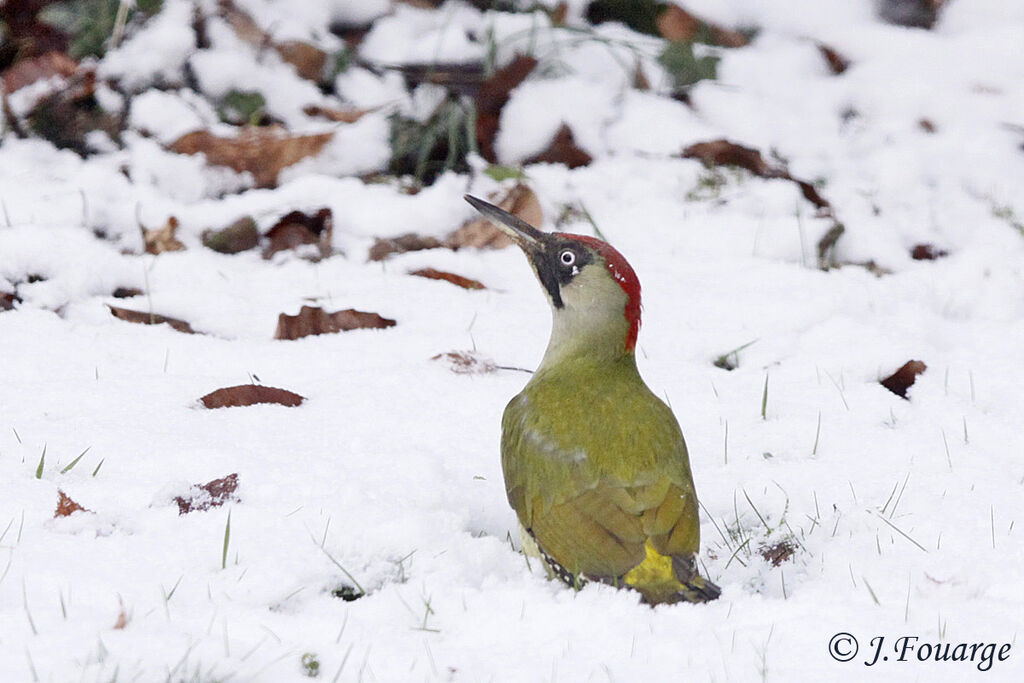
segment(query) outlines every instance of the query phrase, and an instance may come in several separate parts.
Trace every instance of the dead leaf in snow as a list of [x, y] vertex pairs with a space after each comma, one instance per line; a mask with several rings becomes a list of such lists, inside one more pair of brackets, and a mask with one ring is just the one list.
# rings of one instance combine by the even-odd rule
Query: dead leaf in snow
[[438, 248], [444, 246], [441, 241], [433, 237], [422, 236], [414, 233], [407, 233], [394, 238], [378, 238], [370, 249], [368, 254], [369, 260], [376, 261], [382, 260], [393, 254], [414, 251]]
[[306, 214], [300, 211], [292, 211], [281, 218], [265, 235], [269, 241], [263, 252], [263, 258], [268, 259], [280, 251], [291, 250], [306, 244], [314, 244], [318, 246], [321, 257], [327, 258], [332, 252], [333, 215], [330, 208], [323, 208], [312, 214]]
[[318, 154], [333, 137], [332, 132], [309, 135], [288, 135], [282, 128], [275, 126], [259, 127], [245, 126], [237, 138], [221, 138], [205, 130], [191, 132], [174, 141], [169, 147], [171, 151], [184, 154], [205, 154], [208, 163], [228, 167], [238, 172], [250, 172], [258, 188], [271, 188], [276, 186], [279, 173], [285, 168], [306, 158]]
[[[442, 245], [452, 249], [458, 249], [464, 247], [487, 248], [503, 248], [513, 243], [511, 238], [485, 218], [478, 215], [447, 236]], [[488, 199], [500, 208], [520, 218], [533, 226], [538, 226], [544, 223], [543, 211], [535, 193], [526, 184], [520, 183], [512, 187], [502, 198], [500, 194], [491, 194]]]
[[222, 478], [213, 480], [202, 485], [193, 485], [186, 496], [179, 496], [174, 499], [179, 508], [179, 516], [195, 511], [204, 511], [221, 505], [230, 500], [237, 500], [235, 493], [239, 483], [238, 473], [233, 473]]
[[128, 322], [150, 325], [156, 325], [166, 323], [176, 330], [183, 333], [194, 334], [195, 332], [187, 322], [159, 314], [132, 310], [108, 305], [107, 306], [115, 317]]
[[693, 158], [701, 160], [706, 166], [732, 166], [742, 168], [760, 177], [767, 178], [778, 178], [792, 181], [797, 184], [803, 196], [820, 210], [825, 215], [831, 215], [831, 204], [822, 197], [811, 183], [794, 178], [785, 168], [768, 164], [757, 149], [743, 146], [725, 139], [715, 140], [691, 144], [682, 151], [683, 158]]
[[445, 271], [441, 271], [431, 268], [424, 268], [409, 272], [411, 275], [430, 279], [443, 280], [449, 282], [465, 289], [469, 289], [478, 290], [485, 289], [485, 286], [479, 281]]
[[324, 67], [327, 62], [327, 53], [314, 45], [301, 41], [288, 41], [276, 42], [270, 34], [262, 29], [248, 13], [241, 9], [231, 0], [218, 0], [218, 13], [225, 19], [240, 39], [257, 48], [272, 48], [280, 55], [281, 59], [294, 67], [300, 77], [317, 82], [324, 76]]
[[572, 169], [591, 164], [592, 156], [578, 146], [575, 141], [571, 128], [563, 123], [546, 149], [524, 161], [523, 164], [546, 163], [554, 163], [563, 164]]
[[15, 304], [21, 302], [21, 300], [16, 294], [7, 292], [0, 292], [0, 312], [5, 311], [13, 310]]
[[308, 116], [325, 118], [331, 121], [343, 123], [354, 123], [374, 109], [349, 109], [345, 110], [326, 107], [318, 105], [308, 105], [303, 108], [303, 112]]
[[184, 244], [177, 239], [175, 235], [179, 222], [176, 217], [170, 216], [163, 227], [155, 229], [148, 229], [140, 225], [145, 245], [145, 252], [153, 255], [171, 251], [180, 251], [185, 249]]
[[850, 67], [850, 61], [845, 57], [829, 45], [822, 43], [817, 43], [817, 47], [833, 74], [838, 75], [843, 73]]
[[948, 256], [948, 251], [941, 249], [937, 249], [933, 244], [927, 243], [915, 245], [911, 251], [911, 256], [913, 260], [934, 260]]
[[66, 517], [78, 511], [89, 512], [88, 510], [73, 500], [68, 496], [62, 490], [58, 490], [59, 497], [57, 507], [53, 518]]
[[724, 47], [741, 47], [749, 44], [749, 39], [742, 33], [713, 24], [701, 19], [677, 5], [670, 4], [657, 16], [656, 23], [659, 34], [664, 38], [670, 41], [693, 41], [701, 38], [700, 32], [705, 29], [713, 43]]
[[906, 363], [890, 376], [884, 379], [880, 380], [880, 384], [893, 393], [907, 400], [907, 389], [914, 384], [918, 375], [925, 371], [927, 367], [924, 362], [916, 360], [911, 360]]
[[275, 339], [292, 340], [307, 336], [333, 333], [365, 328], [380, 329], [397, 325], [395, 320], [384, 318], [376, 313], [358, 311], [354, 309], [346, 309], [329, 314], [320, 307], [301, 306], [299, 314], [292, 316], [282, 313], [279, 317], [278, 325], [274, 337]]
[[70, 77], [78, 71], [78, 63], [63, 52], [51, 51], [37, 57], [19, 60], [2, 72], [2, 80], [5, 96], [9, 95], [22, 88], [43, 79], [51, 78], [55, 76], [66, 78]]
[[[513, 243], [511, 238], [487, 219], [482, 217], [475, 217], [449, 235], [444, 241], [444, 245], [454, 250], [463, 247], [490, 248], [503, 248]], [[520, 183], [511, 188], [503, 197], [496, 193], [489, 196], [489, 200], [500, 208], [535, 226], [540, 226], [544, 222], [543, 212], [536, 194], [527, 185]]]
[[535, 58], [519, 54], [507, 65], [482, 82], [475, 98], [476, 116], [476, 137], [481, 156], [493, 163], [497, 161], [493, 144], [498, 131], [500, 114], [502, 109], [509, 99], [511, 90], [523, 82], [536, 66], [538, 62]]
[[298, 406], [305, 400], [302, 396], [290, 391], [278, 388], [253, 384], [247, 384], [230, 387], [222, 388], [203, 396], [200, 400], [206, 408], [211, 409], [230, 407], [241, 407], [259, 404], [277, 404], [290, 407]]
[[494, 362], [480, 356], [474, 352], [470, 351], [450, 351], [433, 356], [430, 360], [445, 360], [449, 362], [451, 371], [457, 374], [484, 374], [493, 372], [498, 369]]

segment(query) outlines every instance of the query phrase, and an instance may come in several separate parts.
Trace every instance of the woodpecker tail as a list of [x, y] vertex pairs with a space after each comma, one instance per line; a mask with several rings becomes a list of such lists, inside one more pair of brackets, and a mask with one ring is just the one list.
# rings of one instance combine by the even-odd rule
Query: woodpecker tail
[[699, 575], [696, 569], [696, 559], [694, 555], [678, 556], [667, 556], [657, 552], [649, 539], [646, 544], [646, 559], [624, 576], [625, 583], [642, 594], [646, 603], [653, 604], [686, 602], [701, 603], [715, 600], [720, 596], [721, 590], [717, 585]]

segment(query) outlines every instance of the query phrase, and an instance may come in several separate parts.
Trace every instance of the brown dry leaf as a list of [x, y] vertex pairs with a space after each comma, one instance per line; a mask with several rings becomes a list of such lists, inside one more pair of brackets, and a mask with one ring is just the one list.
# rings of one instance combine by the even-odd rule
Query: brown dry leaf
[[437, 248], [444, 246], [441, 241], [433, 237], [422, 236], [414, 233], [408, 233], [394, 238], [378, 238], [369, 251], [369, 260], [376, 261], [382, 260], [393, 254]]
[[10, 95], [21, 88], [41, 80], [56, 76], [66, 78], [75, 74], [78, 69], [78, 63], [63, 52], [51, 51], [37, 57], [19, 60], [12, 66], [3, 71], [2, 82], [5, 95]]
[[482, 82], [475, 98], [475, 104], [477, 113], [476, 126], [476, 135], [478, 147], [482, 156], [492, 163], [497, 162], [493, 145], [498, 129], [501, 110], [508, 101], [510, 91], [524, 81], [537, 65], [537, 60], [532, 57], [519, 54], [507, 65]]
[[470, 351], [450, 351], [433, 356], [430, 360], [445, 360], [449, 362], [451, 371], [457, 374], [484, 374], [493, 372], [498, 369], [494, 362], [480, 356], [474, 352]]
[[850, 61], [844, 56], [827, 44], [821, 43], [817, 43], [817, 48], [827, 63], [833, 74], [838, 75], [846, 71], [850, 65]]
[[269, 241], [262, 254], [264, 259], [269, 259], [275, 254], [281, 251], [294, 249], [304, 244], [314, 244], [318, 246], [321, 257], [327, 258], [332, 252], [333, 215], [331, 209], [323, 208], [310, 215], [297, 210], [284, 215], [265, 235]]
[[150, 325], [156, 325], [166, 323], [176, 330], [183, 333], [194, 334], [195, 332], [187, 322], [159, 314], [132, 310], [108, 305], [107, 306], [115, 317], [128, 322]]
[[563, 164], [572, 169], [591, 164], [592, 156], [577, 146], [571, 129], [568, 125], [563, 123], [546, 149], [524, 161], [524, 165], [538, 163], [556, 163]]
[[144, 293], [141, 289], [130, 287], [117, 287], [112, 293], [113, 298], [130, 298], [141, 295]]
[[129, 621], [129, 618], [124, 607], [122, 602], [118, 616], [112, 629], [121, 630], [125, 629]]
[[818, 208], [822, 215], [831, 216], [831, 204], [822, 197], [811, 183], [793, 178], [786, 168], [769, 165], [757, 149], [746, 147], [725, 139], [718, 139], [710, 141], [695, 143], [685, 148], [682, 153], [683, 158], [693, 158], [698, 159], [708, 166], [732, 166], [742, 168], [760, 177], [785, 179], [796, 183], [804, 197]]
[[311, 81], [318, 82], [323, 78], [328, 58], [327, 53], [314, 45], [300, 41], [286, 41], [275, 45], [276, 50], [283, 60], [294, 67], [300, 77]]
[[[485, 218], [475, 217], [448, 235], [443, 245], [452, 249], [466, 247], [503, 249], [513, 243], [511, 238]], [[511, 188], [503, 198], [498, 194], [491, 194], [488, 199], [500, 208], [535, 226], [543, 224], [544, 219], [543, 212], [536, 194], [525, 184], [519, 183]]]
[[276, 187], [278, 176], [281, 170], [306, 158], [318, 154], [333, 137], [331, 132], [318, 134], [289, 136], [282, 128], [274, 126], [260, 127], [245, 126], [237, 138], [221, 138], [205, 130], [191, 132], [174, 141], [169, 147], [171, 151], [184, 154], [205, 154], [208, 163], [228, 167], [238, 172], [250, 172], [258, 188]]
[[334, 122], [347, 123], [354, 123], [374, 109], [353, 109], [343, 110], [320, 106], [321, 105], [308, 105], [303, 108], [303, 111], [307, 116], [324, 118]]
[[784, 539], [770, 545], [762, 545], [759, 549], [759, 554], [769, 563], [777, 567], [792, 557], [796, 549], [795, 545], [789, 539]]
[[411, 275], [431, 279], [447, 281], [458, 286], [466, 289], [479, 290], [487, 288], [481, 282], [449, 272], [441, 271], [431, 268], [424, 268], [409, 272]]
[[179, 496], [174, 499], [179, 508], [179, 515], [185, 514], [195, 511], [204, 511], [221, 505], [230, 500], [237, 500], [235, 493], [239, 483], [238, 473], [233, 473], [222, 478], [213, 480], [205, 484], [192, 486], [190, 490], [186, 496]]
[[20, 297], [13, 293], [4, 292], [0, 292], [0, 312], [5, 311], [13, 310], [15, 304], [21, 302]]
[[884, 379], [880, 380], [880, 384], [893, 393], [907, 400], [907, 389], [914, 384], [918, 375], [925, 371], [927, 367], [924, 362], [916, 360], [911, 360], [906, 363], [890, 376]]
[[57, 507], [53, 518], [66, 517], [78, 511], [89, 512], [88, 510], [73, 500], [68, 496], [62, 490], [58, 490], [59, 497]]
[[921, 118], [918, 122], [918, 126], [925, 132], [931, 134], [937, 132], [937, 127], [933, 121], [927, 118]]
[[651, 88], [650, 82], [643, 69], [641, 61], [637, 59], [634, 71], [633, 86], [636, 89], [640, 91], [649, 91]]
[[292, 340], [311, 335], [325, 334], [364, 328], [379, 329], [391, 327], [397, 324], [395, 320], [384, 318], [376, 313], [358, 311], [354, 309], [346, 309], [332, 313], [328, 313], [319, 307], [302, 306], [298, 315], [291, 316], [284, 313], [280, 314], [274, 338]]
[[745, 169], [758, 176], [768, 178], [782, 178], [788, 175], [785, 170], [773, 167], [767, 164], [757, 149], [743, 146], [725, 139], [720, 139], [711, 141], [695, 143], [684, 149], [681, 155], [685, 158], [695, 158], [701, 160], [706, 166], [733, 166]]
[[180, 251], [185, 249], [184, 244], [176, 238], [175, 234], [179, 224], [178, 219], [171, 215], [163, 227], [156, 229], [148, 229], [140, 225], [145, 245], [145, 252], [153, 255], [171, 251]]
[[936, 248], [933, 244], [927, 243], [915, 245], [911, 251], [911, 256], [913, 260], [934, 260], [948, 256], [948, 251]]
[[749, 39], [740, 32], [722, 27], [705, 21], [677, 5], [669, 4], [658, 16], [656, 20], [658, 31], [662, 37], [670, 41], [692, 41], [697, 38], [702, 27], [706, 27], [710, 33], [712, 41], [718, 45], [726, 47], [741, 47], [749, 44]]
[[302, 396], [290, 391], [278, 388], [253, 384], [248, 384], [218, 389], [200, 398], [200, 400], [206, 408], [211, 409], [230, 407], [241, 407], [259, 404], [277, 404], [290, 407], [298, 406], [305, 400]]

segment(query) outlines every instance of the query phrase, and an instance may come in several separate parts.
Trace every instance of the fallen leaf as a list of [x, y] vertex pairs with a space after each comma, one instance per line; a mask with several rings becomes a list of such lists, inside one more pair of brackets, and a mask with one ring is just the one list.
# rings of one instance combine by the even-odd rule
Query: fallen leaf
[[9, 95], [22, 88], [43, 79], [55, 77], [69, 78], [77, 72], [79, 64], [65, 53], [56, 51], [51, 51], [33, 58], [21, 59], [5, 70], [2, 75], [2, 82], [5, 96]]
[[396, 320], [384, 318], [376, 313], [358, 311], [354, 309], [346, 309], [332, 313], [328, 313], [319, 307], [302, 306], [298, 315], [292, 316], [282, 313], [279, 317], [277, 328], [274, 335], [274, 339], [292, 340], [311, 335], [325, 334], [364, 328], [377, 329], [387, 328], [396, 325]]
[[290, 41], [276, 42], [270, 34], [262, 29], [248, 13], [241, 9], [231, 0], [218, 0], [218, 14], [228, 22], [238, 38], [258, 49], [273, 48], [284, 61], [292, 65], [300, 77], [319, 82], [324, 75], [324, 68], [327, 62], [327, 53], [314, 45], [301, 41]]
[[145, 292], [137, 288], [127, 287], [117, 287], [112, 293], [113, 298], [130, 298], [141, 295]]
[[430, 360], [444, 360], [449, 362], [451, 371], [457, 374], [484, 374], [494, 372], [497, 368], [496, 364], [492, 361], [482, 357], [471, 351], [450, 351], [433, 356]]
[[203, 245], [215, 251], [225, 254], [235, 254], [255, 247], [259, 244], [260, 235], [254, 219], [250, 216], [245, 216], [235, 221], [225, 228], [218, 230], [208, 229], [203, 232], [201, 238]]
[[778, 567], [784, 562], [788, 560], [794, 555], [796, 548], [794, 544], [788, 539], [784, 539], [770, 545], [762, 545], [759, 549], [759, 553], [761, 557], [774, 566]]
[[129, 621], [128, 615], [127, 615], [122, 602], [118, 616], [112, 629], [121, 630], [125, 629]]
[[918, 126], [926, 133], [934, 133], [937, 131], [937, 127], [934, 122], [929, 119], [925, 118], [921, 118], [918, 122]]
[[803, 196], [820, 210], [823, 215], [831, 216], [832, 210], [830, 203], [824, 199], [811, 183], [792, 177], [786, 168], [769, 165], [757, 149], [743, 146], [725, 139], [715, 140], [691, 144], [682, 151], [682, 157], [699, 159], [707, 166], [730, 166], [742, 168], [760, 177], [785, 179], [796, 183]]
[[911, 360], [906, 363], [890, 376], [884, 379], [880, 380], [880, 384], [893, 393], [905, 399], [907, 398], [907, 389], [914, 384], [917, 376], [926, 370], [927, 366], [924, 362], [916, 360]]
[[205, 154], [208, 164], [226, 166], [238, 172], [250, 172], [258, 188], [271, 188], [276, 186], [278, 176], [281, 170], [306, 158], [318, 154], [333, 137], [331, 132], [318, 134], [289, 136], [282, 128], [275, 126], [259, 127], [245, 126], [237, 138], [221, 138], [205, 130], [191, 132], [174, 141], [169, 147], [171, 151], [184, 154]]
[[693, 158], [698, 159], [708, 166], [731, 166], [743, 168], [758, 176], [766, 178], [784, 178], [788, 176], [786, 170], [770, 166], [763, 158], [760, 152], [756, 149], [737, 144], [725, 139], [718, 139], [711, 141], [694, 143], [684, 149], [682, 153], [683, 158]]
[[0, 311], [8, 311], [13, 310], [15, 304], [21, 302], [20, 297], [13, 293], [4, 292], [0, 292]]
[[179, 515], [185, 514], [196, 511], [204, 511], [221, 505], [230, 500], [237, 500], [235, 493], [239, 483], [238, 473], [233, 473], [222, 478], [213, 480], [205, 484], [192, 486], [186, 496], [179, 496], [174, 498], [179, 508]]
[[850, 61], [844, 56], [827, 44], [821, 43], [817, 43], [817, 48], [825, 60], [833, 74], [838, 75], [843, 73], [850, 67]]
[[291, 250], [306, 244], [314, 244], [318, 246], [321, 257], [327, 258], [332, 252], [333, 215], [331, 209], [323, 208], [312, 214], [306, 214], [300, 211], [292, 211], [281, 218], [265, 235], [269, 241], [262, 254], [264, 259], [268, 259], [280, 251]]
[[187, 322], [159, 314], [133, 310], [107, 305], [113, 315], [118, 318], [127, 322], [150, 325], [156, 325], [166, 323], [176, 330], [183, 333], [194, 334], [195, 332]]
[[393, 238], [378, 238], [369, 251], [369, 261], [380, 261], [393, 254], [437, 248], [444, 246], [441, 241], [433, 237], [422, 236], [414, 233], [409, 233]]
[[59, 88], [44, 93], [33, 103], [23, 117], [16, 116], [10, 107], [8, 99], [4, 97], [3, 104], [5, 117], [9, 126], [19, 136], [35, 135], [48, 141], [60, 149], [69, 149], [84, 157], [104, 146], [99, 140], [105, 136], [110, 142], [119, 143], [122, 123], [121, 117], [104, 109], [96, 97], [96, 73], [94, 65], [80, 69], [63, 79]]
[[[511, 238], [485, 218], [477, 216], [470, 220], [445, 238], [443, 245], [454, 250], [464, 247], [487, 248], [501, 249], [512, 244]], [[497, 193], [489, 195], [489, 200], [500, 208], [535, 226], [543, 225], [544, 219], [543, 212], [536, 194], [525, 184], [519, 183], [514, 186], [502, 197]]]
[[658, 14], [656, 21], [658, 32], [662, 37], [670, 41], [701, 41], [703, 31], [713, 44], [725, 47], [741, 47], [749, 44], [749, 39], [742, 33], [713, 24], [701, 19], [677, 5], [669, 4]]
[[476, 134], [477, 144], [481, 155], [492, 163], [497, 162], [493, 144], [498, 131], [501, 110], [509, 100], [511, 90], [524, 81], [538, 64], [536, 59], [527, 55], [517, 54], [513, 60], [481, 83], [475, 99], [476, 115]]
[[461, 276], [445, 271], [441, 271], [431, 268], [424, 268], [409, 272], [411, 275], [431, 279], [440, 280], [444, 280], [463, 288], [477, 290], [485, 289], [485, 286], [479, 281]]
[[524, 161], [524, 165], [538, 163], [554, 163], [563, 164], [572, 169], [591, 164], [592, 156], [577, 146], [572, 132], [569, 126], [563, 123], [546, 149]]
[[308, 116], [325, 118], [331, 121], [345, 123], [354, 123], [374, 109], [350, 109], [344, 110], [325, 107], [318, 105], [308, 105], [303, 108], [303, 112]]
[[911, 256], [913, 260], [934, 260], [948, 256], [947, 250], [938, 249], [932, 244], [926, 243], [915, 245], [911, 251]]
[[230, 407], [241, 407], [259, 404], [277, 404], [290, 407], [298, 406], [304, 401], [304, 397], [290, 391], [278, 388], [254, 384], [246, 384], [230, 387], [222, 388], [203, 396], [200, 400], [206, 408], [211, 409]]
[[179, 222], [176, 217], [170, 216], [163, 227], [155, 229], [148, 229], [140, 225], [145, 245], [145, 252], [153, 255], [171, 251], [180, 251], [185, 249], [184, 244], [177, 239], [175, 235]]
[[287, 41], [273, 45], [283, 61], [292, 65], [300, 77], [315, 82], [320, 82], [325, 77], [325, 66], [329, 58], [325, 51], [309, 43], [301, 41]]
[[89, 512], [88, 510], [73, 500], [62, 491], [58, 490], [59, 497], [57, 507], [53, 518], [66, 517], [78, 511]]

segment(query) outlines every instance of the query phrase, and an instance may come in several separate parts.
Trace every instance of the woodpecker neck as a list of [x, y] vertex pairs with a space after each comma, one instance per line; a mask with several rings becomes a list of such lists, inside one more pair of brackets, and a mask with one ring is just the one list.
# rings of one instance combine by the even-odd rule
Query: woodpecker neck
[[584, 361], [596, 363], [613, 363], [628, 355], [632, 358], [640, 314], [630, 315], [631, 298], [616, 280], [598, 269], [586, 268], [569, 284], [562, 288], [562, 307], [552, 306], [552, 330], [550, 340], [538, 372], [571, 361]]

